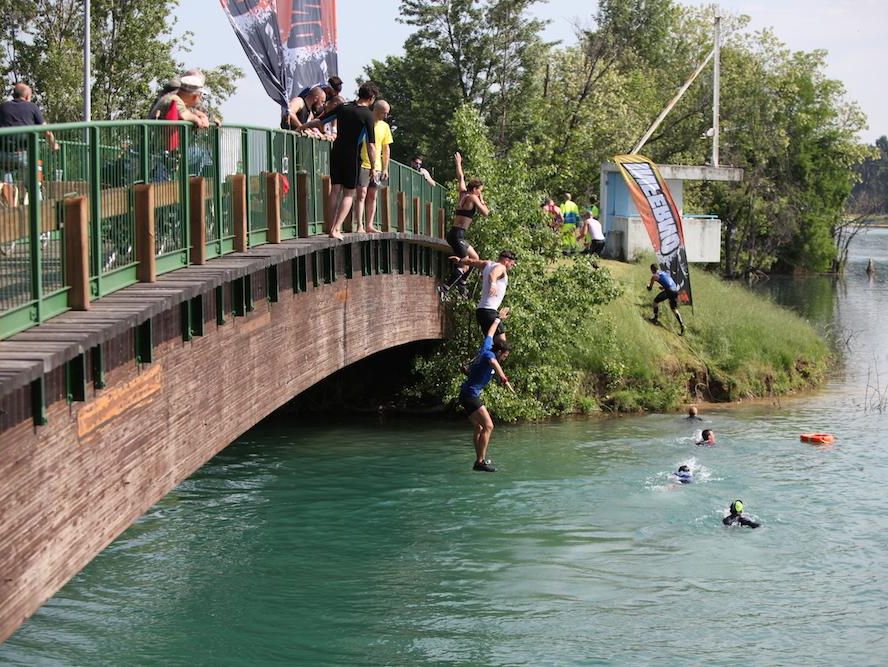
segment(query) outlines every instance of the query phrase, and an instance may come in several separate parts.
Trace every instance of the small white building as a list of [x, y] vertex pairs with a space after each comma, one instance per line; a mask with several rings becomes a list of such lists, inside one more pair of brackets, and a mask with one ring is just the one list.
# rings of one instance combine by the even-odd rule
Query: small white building
[[[682, 219], [686, 252], [689, 263], [716, 263], [720, 261], [722, 221], [713, 215], [685, 215], [683, 211], [683, 187], [685, 181], [694, 180], [740, 182], [743, 176], [743, 169], [722, 167], [673, 165], [657, 165], [661, 175], [665, 179]], [[600, 186], [600, 220], [606, 235], [605, 255], [614, 259], [631, 260], [640, 254], [653, 251], [650, 239], [618, 166], [613, 163], [602, 163]]]

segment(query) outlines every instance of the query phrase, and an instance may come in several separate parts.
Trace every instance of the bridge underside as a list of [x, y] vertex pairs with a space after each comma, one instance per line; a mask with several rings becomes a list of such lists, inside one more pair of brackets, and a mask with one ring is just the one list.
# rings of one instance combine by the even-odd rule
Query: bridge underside
[[6, 638], [46, 600], [147, 509], [237, 437], [305, 389], [338, 370], [379, 351], [415, 341], [443, 337], [444, 319], [435, 288], [446, 255], [440, 242], [408, 234], [387, 234], [371, 238], [359, 234], [337, 246], [322, 238], [269, 246], [169, 274], [150, 285], [135, 285], [95, 304], [95, 310], [64, 315], [0, 344], [0, 352], [27, 343], [45, 350], [37, 371], [23, 363], [20, 376], [0, 378], [0, 544], [0, 640]]

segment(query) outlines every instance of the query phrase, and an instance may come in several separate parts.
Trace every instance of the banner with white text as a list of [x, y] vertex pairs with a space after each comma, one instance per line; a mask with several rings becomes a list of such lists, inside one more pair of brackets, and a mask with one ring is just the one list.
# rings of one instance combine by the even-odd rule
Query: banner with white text
[[686, 255], [682, 223], [679, 211], [655, 163], [641, 155], [619, 155], [614, 158], [629, 188], [630, 193], [647, 231], [661, 268], [668, 271], [679, 288], [681, 302], [692, 305], [692, 296], [689, 269]]
[[290, 100], [304, 88], [324, 82], [338, 70], [335, 0], [220, 0], [240, 42], [269, 96], [285, 110]]

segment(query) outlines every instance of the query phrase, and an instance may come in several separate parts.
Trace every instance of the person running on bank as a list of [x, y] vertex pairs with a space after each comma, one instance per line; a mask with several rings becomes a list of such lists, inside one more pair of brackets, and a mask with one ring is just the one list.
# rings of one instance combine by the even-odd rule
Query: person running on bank
[[[508, 272], [514, 267], [517, 262], [515, 254], [508, 250], [502, 250], [496, 262], [478, 259], [450, 257], [452, 261], [456, 261], [457, 266], [467, 266], [480, 269], [482, 273], [482, 288], [481, 297], [476, 309], [476, 318], [482, 333], [486, 332], [491, 324], [497, 317], [497, 312], [503, 301], [508, 284]], [[505, 342], [505, 329], [501, 325], [496, 328], [496, 341]]]
[[738, 499], [731, 503], [728, 516], [724, 517], [722, 521], [724, 525], [728, 526], [735, 525], [746, 526], [752, 528], [758, 528], [761, 524], [742, 516], [742, 514], [744, 507], [742, 501]]
[[658, 323], [659, 307], [660, 303], [668, 299], [670, 307], [676, 318], [680, 326], [680, 335], [684, 334], [685, 329], [682, 318], [678, 310], [679, 289], [669, 272], [664, 270], [660, 270], [657, 265], [652, 263], [650, 269], [652, 274], [646, 290], [651, 291], [654, 284], [658, 283], [660, 287], [661, 291], [653, 300], [653, 316], [650, 320], [654, 323]]
[[[460, 259], [468, 257], [475, 260], [479, 260], [479, 255], [471, 245], [465, 240], [465, 234], [477, 214], [488, 216], [490, 211], [483, 197], [484, 184], [479, 179], [473, 179], [466, 183], [462, 165], [462, 155], [458, 152], [454, 155], [460, 194], [457, 208], [454, 212], [453, 224], [446, 236], [446, 240], [451, 246], [455, 255]], [[472, 267], [462, 269], [458, 264], [454, 269], [442, 291], [442, 295], [456, 286], [464, 296], [468, 295], [465, 284]]]
[[486, 332], [483, 344], [469, 366], [467, 379], [463, 382], [458, 399], [474, 428], [473, 441], [476, 458], [473, 467], [473, 471], [495, 472], [496, 469], [486, 457], [494, 424], [488, 411], [479, 395], [495, 374], [501, 382], [514, 393], [514, 389], [502, 369], [501, 364], [509, 355], [509, 345], [504, 341], [494, 342], [493, 337], [503, 319], [508, 316], [509, 308], [503, 308], [496, 316]]

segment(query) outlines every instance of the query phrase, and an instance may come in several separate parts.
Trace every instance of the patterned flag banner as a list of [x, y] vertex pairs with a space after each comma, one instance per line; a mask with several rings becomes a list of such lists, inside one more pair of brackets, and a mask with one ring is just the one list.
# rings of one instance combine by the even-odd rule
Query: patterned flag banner
[[335, 0], [220, 0], [238, 38], [269, 96], [285, 110], [290, 99], [306, 87], [323, 82], [337, 71]]
[[669, 272], [679, 288], [681, 302], [692, 304], [691, 283], [685, 247], [681, 217], [666, 183], [654, 162], [640, 155], [619, 155], [614, 157], [628, 186], [634, 203], [642, 219], [661, 267]]

